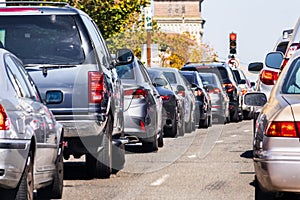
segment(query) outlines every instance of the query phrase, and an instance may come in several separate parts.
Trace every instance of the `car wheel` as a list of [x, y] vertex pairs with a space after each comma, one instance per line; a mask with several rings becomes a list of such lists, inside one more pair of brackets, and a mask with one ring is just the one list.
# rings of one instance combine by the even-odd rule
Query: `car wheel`
[[239, 116], [238, 107], [234, 107], [234, 109], [230, 114], [230, 121], [233, 122], [238, 122], [239, 120]]
[[164, 144], [162, 131], [160, 131], [158, 141], [158, 147], [163, 147]]
[[15, 199], [29, 200], [33, 200], [34, 197], [33, 194], [34, 181], [33, 176], [33, 153], [34, 152], [30, 151], [26, 162], [26, 166], [23, 173], [20, 181], [18, 187], [17, 185], [16, 193], [16, 197]]
[[125, 145], [123, 144], [119, 145], [121, 146], [112, 145], [112, 173], [115, 174], [120, 170], [124, 168], [125, 160]]
[[181, 122], [176, 124], [179, 126], [178, 129], [178, 135], [180, 136], [184, 136], [185, 132], [185, 123], [183, 117], [184, 116], [181, 116], [180, 121]]
[[111, 136], [113, 127], [112, 128], [113, 124], [111, 115], [109, 115], [106, 127], [105, 133], [100, 137], [103, 148], [101, 151], [93, 154], [88, 153], [87, 155], [86, 153], [86, 164], [87, 174], [89, 178], [101, 178], [106, 179], [104, 178], [109, 178], [111, 173], [112, 173], [112, 140]]
[[39, 190], [38, 191], [38, 197], [48, 198], [53, 199], [60, 199], [62, 198], [63, 188], [63, 152], [64, 151], [60, 150], [60, 155], [58, 155], [56, 162], [56, 170], [54, 176], [53, 181], [51, 185], [46, 187]]
[[153, 138], [153, 141], [151, 142], [142, 142], [142, 147], [144, 151], [149, 152], [157, 151], [158, 149], [158, 141], [156, 133]]
[[262, 190], [256, 176], [255, 177], [255, 200], [269, 200], [274, 199], [273, 196], [274, 198], [274, 193], [266, 192]]

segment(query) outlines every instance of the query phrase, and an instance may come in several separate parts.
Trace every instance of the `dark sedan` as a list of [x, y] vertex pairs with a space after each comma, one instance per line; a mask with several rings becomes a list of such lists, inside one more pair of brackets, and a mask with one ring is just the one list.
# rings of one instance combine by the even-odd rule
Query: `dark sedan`
[[170, 84], [167, 80], [162, 71], [158, 70], [154, 68], [148, 68], [147, 70], [149, 74], [152, 81], [160, 95], [160, 96], [163, 101], [163, 113], [162, 111], [163, 124], [162, 126], [164, 131], [164, 135], [168, 136], [175, 137], [177, 136], [177, 132], [179, 131], [179, 135], [183, 135], [183, 124], [184, 120], [180, 110], [182, 109], [182, 105], [180, 105], [180, 101], [175, 93], [172, 89]]

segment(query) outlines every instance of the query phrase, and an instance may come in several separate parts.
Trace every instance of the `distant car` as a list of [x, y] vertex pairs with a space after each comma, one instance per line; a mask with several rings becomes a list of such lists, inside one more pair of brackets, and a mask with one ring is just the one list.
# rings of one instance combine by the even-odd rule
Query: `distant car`
[[229, 99], [228, 95], [222, 85], [219, 79], [216, 74], [212, 73], [199, 73], [200, 76], [202, 80], [204, 86], [207, 90], [210, 96], [211, 101], [212, 115], [213, 119], [217, 119], [218, 123], [225, 124], [225, 123], [230, 121]]
[[124, 127], [125, 137], [129, 139], [129, 143], [136, 143], [141, 142], [145, 151], [154, 151], [158, 150], [158, 146], [163, 146], [157, 142], [163, 142], [163, 136], [161, 124], [161, 116], [162, 102], [159, 94], [153, 85], [146, 68], [134, 54], [130, 49], [120, 49], [116, 55], [116, 59], [118, 60], [117, 73], [124, 89], [124, 122], [125, 120]]
[[162, 119], [163, 124], [164, 136], [167, 136], [176, 137], [178, 133], [178, 135], [183, 135], [184, 133], [184, 127], [183, 129], [184, 123], [184, 111], [180, 102], [180, 97], [173, 91], [171, 86], [161, 70], [157, 70], [154, 68], [146, 68], [149, 73], [151, 79], [156, 88], [160, 95], [160, 96], [163, 101], [163, 121]]
[[[1, 171], [0, 176], [0, 187], [1, 199], [33, 199], [33, 191], [37, 190], [38, 194], [49, 199], [58, 199], [62, 198], [63, 186], [63, 126], [56, 121], [51, 111], [45, 106], [39, 93], [34, 83], [31, 78], [25, 70], [21, 61], [11, 53], [3, 49], [0, 49], [0, 75], [1, 77], [0, 104], [0, 167]], [[55, 103], [57, 99], [46, 99], [47, 103]]]
[[[242, 70], [238, 68], [233, 68], [232, 71], [234, 72], [236, 79], [237, 77], [238, 86], [240, 87], [242, 94], [242, 98], [244, 98], [244, 95], [247, 93], [252, 91], [251, 83], [250, 83]], [[243, 117], [245, 119], [251, 119], [253, 116], [254, 111], [254, 107], [253, 106], [249, 106], [245, 104], [244, 105], [244, 101], [242, 101], [242, 105]]]
[[242, 108], [242, 94], [241, 90], [238, 86], [238, 84], [234, 74], [231, 68], [227, 63], [223, 62], [214, 62], [210, 63], [204, 62], [206, 63], [188, 63], [184, 65], [181, 69], [183, 71], [197, 71], [201, 73], [214, 73], [217, 75], [226, 91], [228, 95], [230, 102], [229, 101], [230, 115], [230, 121], [238, 122], [239, 121], [243, 119]]
[[195, 112], [196, 124], [199, 128], [204, 127], [202, 128], [207, 128], [212, 125], [211, 101], [210, 97], [203, 84], [200, 76], [198, 72], [192, 71], [180, 71], [181, 74], [188, 80], [191, 85], [191, 87], [193, 90], [196, 100], [196, 108]]
[[172, 87], [173, 91], [175, 91], [178, 95], [182, 97], [184, 103], [183, 104], [185, 113], [184, 114], [184, 118], [185, 124], [184, 128], [187, 133], [191, 132], [196, 129], [194, 128], [196, 127], [195, 123], [195, 97], [191, 89], [187, 80], [180, 74], [179, 70], [175, 68], [171, 68], [155, 67], [155, 69], [163, 71], [163, 72], [165, 76], [168, 80]]
[[[300, 193], [300, 177], [298, 171], [300, 167], [300, 145], [299, 141], [300, 115], [300, 52], [298, 49], [282, 71], [276, 83], [273, 88], [269, 98], [263, 93], [250, 93], [245, 95], [245, 103], [252, 106], [263, 106], [263, 107], [257, 119], [253, 143], [253, 157], [256, 183], [255, 192], [256, 199], [267, 199], [267, 194], [274, 195], [279, 192], [291, 192]], [[284, 55], [280, 52], [271, 52], [266, 57], [266, 65], [276, 67], [280, 66]]]
[[[265, 93], [267, 97], [268, 97], [272, 89], [278, 78], [281, 66], [277, 68], [272, 68], [265, 65], [261, 62], [253, 62], [248, 65], [248, 71], [254, 73], [259, 73], [258, 78], [256, 84], [255, 90], [261, 92]], [[293, 31], [293, 29], [288, 29], [290, 30], [284, 30], [282, 34], [278, 39], [272, 51], [277, 51], [282, 52], [284, 55], [287, 51], [287, 47], [291, 38], [291, 35]]]

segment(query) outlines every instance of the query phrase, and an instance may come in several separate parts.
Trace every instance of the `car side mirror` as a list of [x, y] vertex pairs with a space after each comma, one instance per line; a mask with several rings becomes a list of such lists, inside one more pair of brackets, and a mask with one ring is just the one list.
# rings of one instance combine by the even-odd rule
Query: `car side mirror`
[[250, 63], [248, 66], [248, 71], [253, 72], [259, 72], [262, 68], [263, 70], [263, 63], [261, 62], [252, 62], [254, 63]]
[[268, 53], [265, 59], [265, 63], [267, 67], [273, 68], [276, 69], [280, 69], [281, 67], [282, 62], [284, 57], [282, 53], [283, 52], [272, 52]]
[[123, 49], [118, 49], [116, 52], [116, 58], [115, 60], [117, 65], [123, 65], [128, 64], [132, 62], [133, 62], [134, 58], [134, 53], [129, 49], [125, 48]]
[[265, 94], [263, 93], [256, 92], [252, 92], [250, 93], [246, 93], [244, 97], [244, 102], [246, 105], [253, 106], [264, 106], [266, 104], [267, 100], [267, 98]]

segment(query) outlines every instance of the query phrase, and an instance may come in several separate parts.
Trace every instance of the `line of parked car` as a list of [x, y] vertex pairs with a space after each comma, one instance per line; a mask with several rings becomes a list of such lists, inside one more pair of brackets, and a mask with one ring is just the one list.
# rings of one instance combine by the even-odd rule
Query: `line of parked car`
[[293, 29], [284, 30], [282, 34], [276, 43], [273, 51], [267, 54], [264, 62], [249, 63], [248, 70], [252, 72], [258, 72], [259, 74], [256, 86], [256, 92], [246, 94], [245, 99], [246, 104], [255, 107], [253, 143], [253, 157], [255, 173], [255, 199], [271, 199], [279, 197], [286, 199], [298, 199], [300, 190], [300, 178], [298, 174], [298, 170], [300, 165], [300, 145], [299, 141], [300, 135], [299, 117], [300, 81], [300, 52], [299, 48], [300, 40], [300, 18]]
[[113, 58], [97, 26], [87, 14], [64, 3], [42, 2], [12, 2], [4, 2], [5, 6], [0, 8], [0, 69], [2, 89], [0, 93], [0, 197], [6, 199], [33, 199], [35, 190], [37, 196], [48, 199], [61, 198], [63, 191], [63, 159], [85, 157], [87, 173], [90, 178], [109, 178], [111, 174], [123, 168], [125, 161], [125, 145], [129, 143], [141, 143], [145, 151], [156, 151], [164, 145], [164, 137], [173, 137], [182, 136], [199, 128], [207, 128], [213, 125], [214, 120], [218, 123], [237, 122], [252, 115], [252, 110], [243, 103], [244, 94], [248, 91], [249, 82], [239, 69], [233, 69], [223, 62], [213, 63], [188, 63], [180, 70], [172, 68], [152, 67], [145, 67], [130, 49], [118, 49]]

